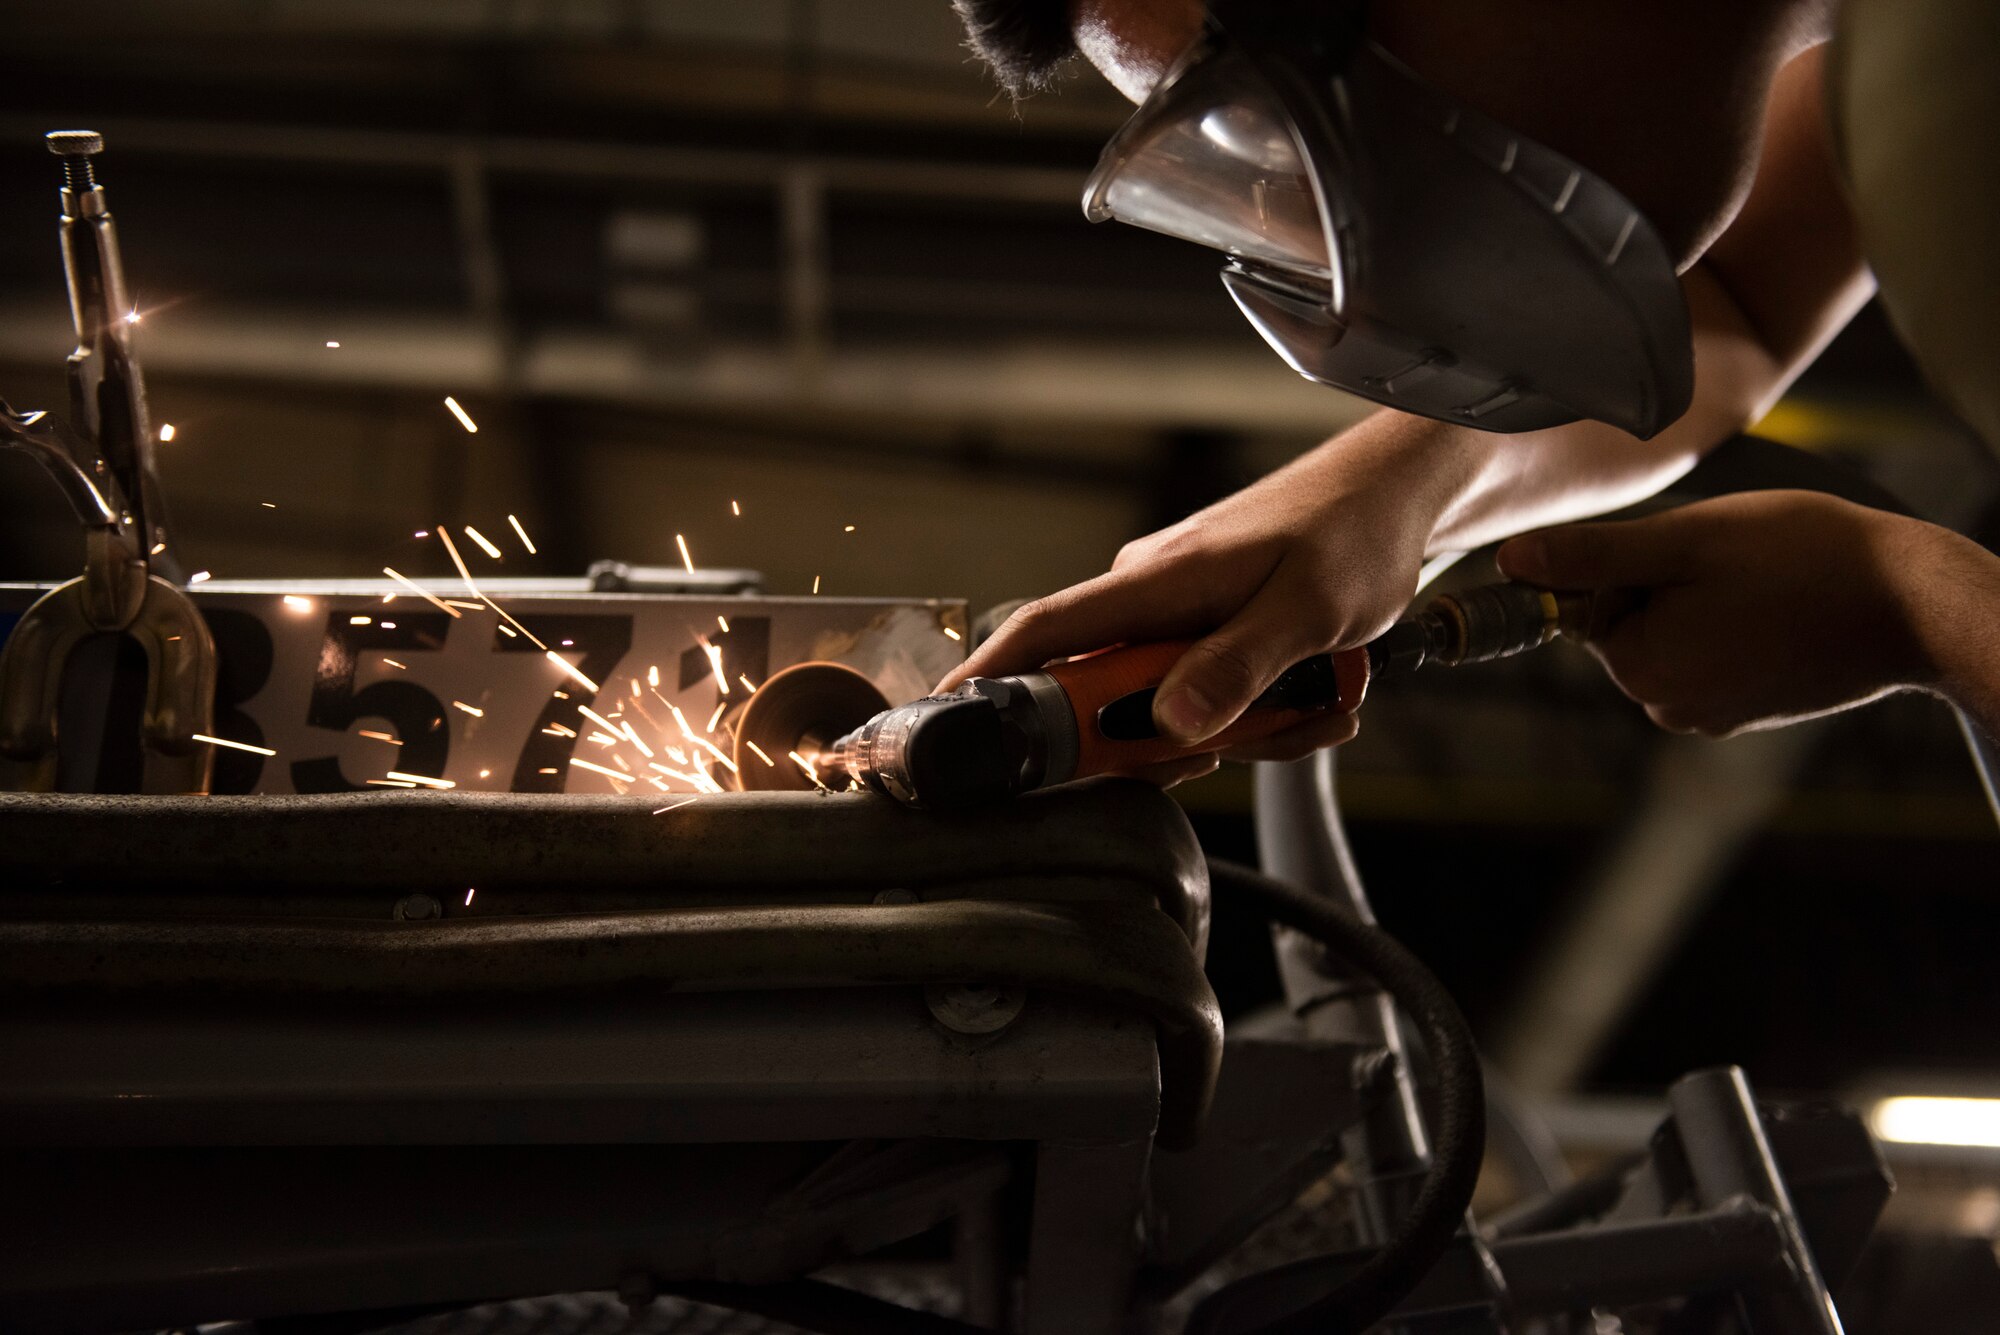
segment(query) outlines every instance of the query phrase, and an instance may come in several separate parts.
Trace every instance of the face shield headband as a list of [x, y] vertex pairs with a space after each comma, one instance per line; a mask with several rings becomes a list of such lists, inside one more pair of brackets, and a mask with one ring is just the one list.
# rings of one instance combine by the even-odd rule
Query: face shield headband
[[1085, 213], [1172, 235], [1226, 252], [1223, 283], [1252, 325], [1300, 375], [1411, 413], [1499, 432], [1535, 430], [1589, 417], [1648, 438], [1683, 414], [1693, 392], [1692, 350], [1684, 301], [1669, 254], [1646, 218], [1614, 188], [1585, 169], [1443, 96], [1360, 32], [1359, 6], [1330, 17], [1326, 6], [1213, 0], [1206, 29], [1105, 149], [1085, 189]]

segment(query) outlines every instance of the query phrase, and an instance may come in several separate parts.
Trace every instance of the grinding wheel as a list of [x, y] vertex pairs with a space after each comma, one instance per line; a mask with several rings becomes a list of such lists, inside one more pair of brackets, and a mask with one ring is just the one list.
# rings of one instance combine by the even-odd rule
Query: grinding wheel
[[[787, 668], [765, 681], [746, 704], [736, 724], [735, 758], [744, 790], [809, 790], [814, 786], [803, 770], [786, 756], [794, 750], [809, 758], [891, 706], [889, 701], [867, 676], [852, 668], [831, 662], [809, 662]], [[751, 748], [753, 742], [774, 762], [767, 765]]]

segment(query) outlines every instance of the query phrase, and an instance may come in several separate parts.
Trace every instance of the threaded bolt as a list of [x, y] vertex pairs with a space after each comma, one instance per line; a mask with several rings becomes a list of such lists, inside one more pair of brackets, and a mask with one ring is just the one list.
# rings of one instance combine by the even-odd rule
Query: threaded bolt
[[95, 188], [92, 157], [103, 150], [104, 142], [102, 135], [97, 132], [84, 130], [51, 131], [45, 138], [49, 151], [61, 158], [66, 176], [66, 184], [71, 191], [79, 193]]

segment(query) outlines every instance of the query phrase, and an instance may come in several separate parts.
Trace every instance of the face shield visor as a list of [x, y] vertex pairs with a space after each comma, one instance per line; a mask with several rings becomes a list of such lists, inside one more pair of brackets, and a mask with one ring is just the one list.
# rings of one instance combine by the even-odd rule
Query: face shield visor
[[1589, 417], [1647, 438], [1682, 415], [1693, 392], [1692, 350], [1684, 301], [1668, 252], [1646, 219], [1606, 181], [1436, 92], [1373, 42], [1282, 31], [1281, 24], [1234, 22], [1215, 5], [1206, 31], [1107, 146], [1085, 190], [1085, 213], [1172, 235], [1225, 252], [1224, 285], [1260, 335], [1301, 375], [1408, 412], [1501, 432], [1531, 431]]

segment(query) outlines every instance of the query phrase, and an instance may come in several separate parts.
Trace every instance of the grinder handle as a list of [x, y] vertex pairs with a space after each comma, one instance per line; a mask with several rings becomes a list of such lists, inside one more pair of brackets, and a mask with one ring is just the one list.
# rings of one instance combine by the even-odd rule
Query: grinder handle
[[1157, 733], [1149, 722], [1153, 691], [1194, 641], [1180, 640], [1119, 647], [1048, 665], [1043, 670], [1061, 686], [1075, 714], [1078, 741], [1076, 770], [1068, 779], [1131, 771], [1173, 759], [1218, 751], [1233, 745], [1265, 738], [1328, 710], [1351, 714], [1362, 702], [1369, 678], [1369, 658], [1364, 648], [1317, 656], [1293, 667], [1240, 718], [1216, 736], [1190, 748]]

